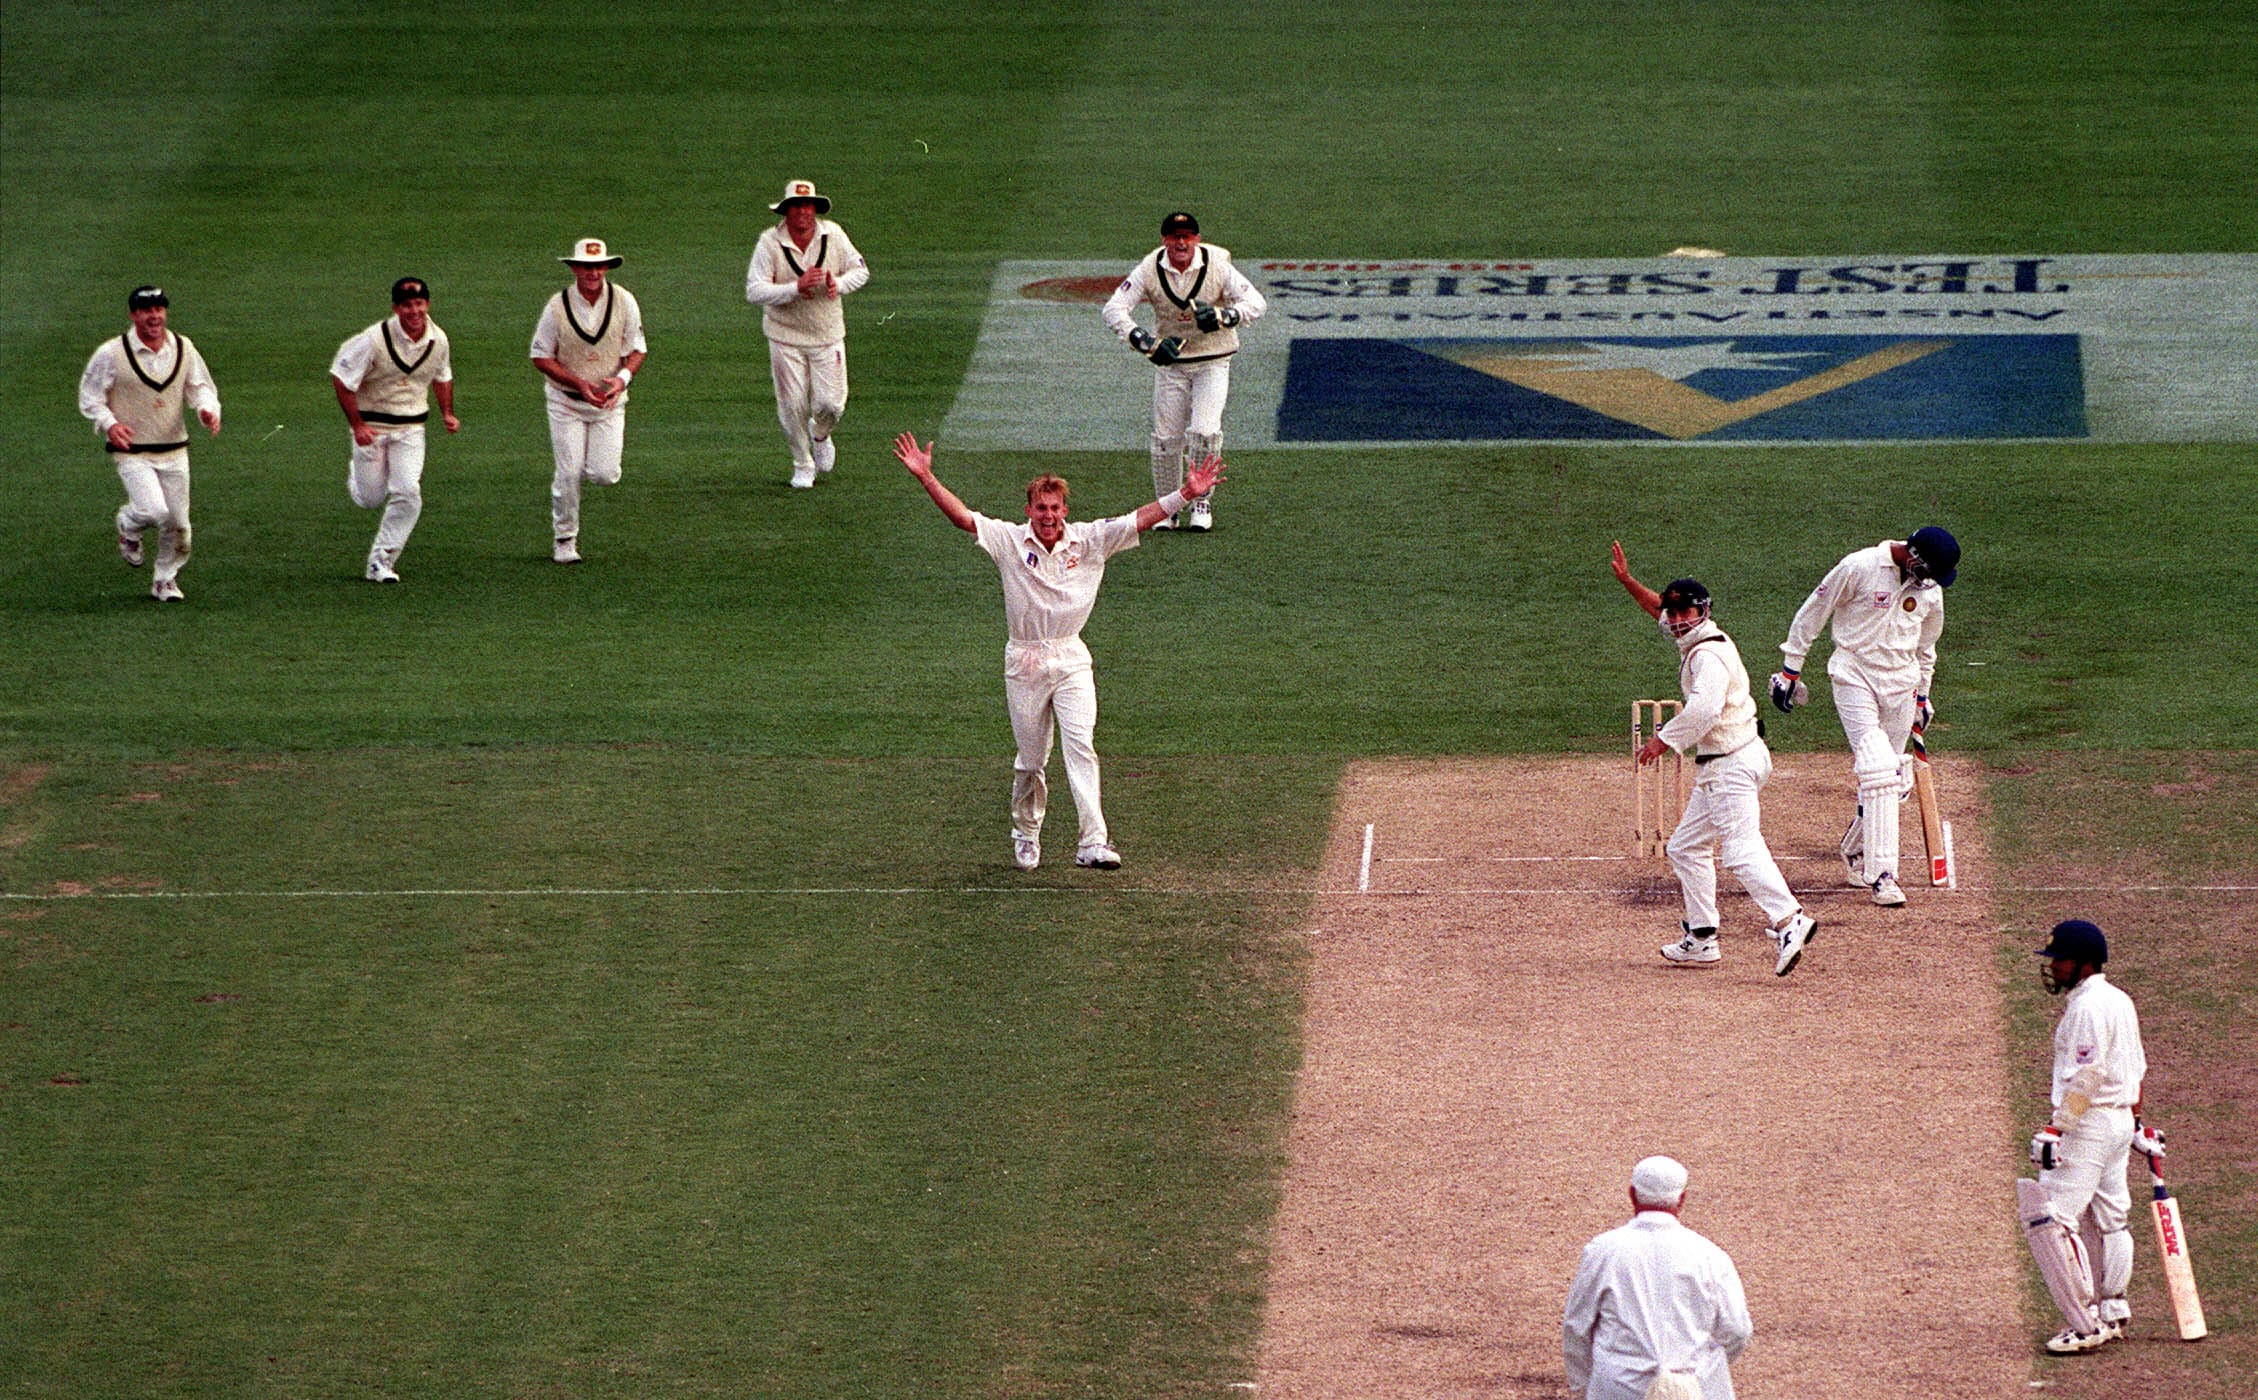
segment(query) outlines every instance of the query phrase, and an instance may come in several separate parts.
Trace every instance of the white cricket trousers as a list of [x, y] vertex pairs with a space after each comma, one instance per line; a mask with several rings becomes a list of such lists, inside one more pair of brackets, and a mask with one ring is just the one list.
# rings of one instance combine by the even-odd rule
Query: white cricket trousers
[[1914, 692], [1910, 687], [1882, 689], [1856, 674], [1837, 674], [1829, 670], [1833, 696], [1850, 748], [1861, 813], [1864, 879], [1869, 885], [1885, 874], [1895, 877], [1899, 854], [1899, 805], [1910, 785], [1910, 771], [1904, 752], [1915, 714]]
[[348, 477], [349, 496], [355, 505], [364, 509], [383, 508], [369, 554], [370, 563], [396, 564], [419, 518], [422, 503], [420, 484], [425, 462], [426, 435], [423, 424], [414, 424], [392, 429], [380, 429], [369, 446], [353, 444]]
[[1220, 451], [1223, 412], [1227, 401], [1230, 359], [1226, 358], [1156, 367], [1154, 382], [1152, 464], [1156, 498], [1179, 488], [1184, 479], [1183, 458], [1188, 444], [1209, 451]]
[[547, 406], [555, 468], [551, 487], [553, 531], [557, 539], [577, 538], [580, 526], [580, 507], [583, 482], [607, 487], [621, 481], [625, 410], [622, 404], [592, 417], [552, 402]]
[[2074, 1231], [2088, 1212], [2101, 1242], [2097, 1298], [2118, 1303], [2113, 1313], [2105, 1309], [2104, 1316], [2124, 1317], [2122, 1304], [2132, 1269], [2134, 1246], [2126, 1224], [2131, 1202], [2126, 1176], [2135, 1124], [2130, 1109], [2096, 1106], [2065, 1131], [2056, 1151], [2057, 1167], [2038, 1174], [2054, 1219]]
[[795, 471], [802, 472], [814, 470], [813, 441], [827, 439], [843, 414], [849, 396], [843, 340], [819, 346], [803, 347], [770, 342], [771, 367], [779, 416]]
[[1682, 888], [1687, 927], [1694, 929], [1718, 928], [1717, 874], [1720, 863], [1737, 878], [1774, 927], [1800, 910], [1761, 833], [1760, 792], [1771, 776], [1772, 763], [1768, 748], [1760, 737], [1734, 752], [1697, 766], [1696, 780], [1684, 812], [1665, 849]]
[[191, 550], [189, 455], [185, 448], [167, 452], [143, 454], [111, 453], [127, 499], [115, 515], [118, 534], [140, 537], [152, 526], [160, 531], [153, 566], [152, 588], [171, 581], [178, 575]]
[[1006, 648], [1006, 697], [1017, 748], [1011, 802], [1014, 835], [1039, 838], [1047, 807], [1047, 768], [1055, 728], [1062, 748], [1070, 790], [1079, 820], [1078, 850], [1109, 843], [1101, 805], [1099, 765], [1093, 741], [1098, 705], [1090, 654], [1079, 636], [1049, 641], [1011, 641]]

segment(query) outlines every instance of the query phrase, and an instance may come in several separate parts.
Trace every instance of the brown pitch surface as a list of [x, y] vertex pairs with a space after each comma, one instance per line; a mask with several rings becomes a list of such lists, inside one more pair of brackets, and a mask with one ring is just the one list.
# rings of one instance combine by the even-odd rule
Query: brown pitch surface
[[[1559, 1309], [1583, 1241], [1627, 1218], [1626, 1176], [1637, 1157], [1665, 1151], [1686, 1162], [1693, 1178], [1685, 1219], [1734, 1256], [1748, 1290], [1757, 1336], [1734, 1370], [1743, 1397], [1993, 1397], [2021, 1391], [2033, 1370], [2021, 1275], [2028, 1263], [2012, 1223], [2010, 1124], [1991, 912], [1983, 894], [1928, 889], [1915, 808], [1903, 809], [1907, 908], [1880, 910], [1845, 885], [1834, 850], [1850, 806], [1842, 755], [1783, 756], [1765, 796], [1765, 831], [1784, 872], [1822, 927], [1798, 970], [1777, 979], [1761, 915], [1728, 876], [1722, 880], [1722, 964], [1675, 969], [1656, 954], [1678, 932], [1679, 894], [1664, 862], [1629, 860], [1629, 761], [1592, 758], [1401, 761], [1355, 765], [1344, 776], [1322, 885], [1355, 890], [1367, 823], [1375, 829], [1369, 893], [1326, 897], [1313, 934], [1305, 1038], [1256, 1379], [1262, 1398], [1562, 1397]], [[1937, 777], [1965, 885], [1985, 882], [1978, 770], [1940, 760]]]

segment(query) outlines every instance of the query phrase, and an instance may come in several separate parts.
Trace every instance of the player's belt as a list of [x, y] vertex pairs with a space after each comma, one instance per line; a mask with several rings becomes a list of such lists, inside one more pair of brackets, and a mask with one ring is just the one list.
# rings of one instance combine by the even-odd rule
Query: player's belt
[[429, 416], [428, 410], [410, 415], [385, 413], [363, 409], [360, 415], [365, 422], [388, 425], [408, 425], [425, 423]]
[[149, 454], [162, 453], [186, 449], [190, 444], [187, 439], [174, 442], [145, 444], [137, 442], [130, 446], [122, 449], [114, 445], [106, 445], [106, 450], [113, 453], [140, 454]]
[[1708, 753], [1700, 753], [1695, 756], [1696, 766], [1704, 764], [1736, 754], [1757, 741], [1759, 735], [1730, 750]]

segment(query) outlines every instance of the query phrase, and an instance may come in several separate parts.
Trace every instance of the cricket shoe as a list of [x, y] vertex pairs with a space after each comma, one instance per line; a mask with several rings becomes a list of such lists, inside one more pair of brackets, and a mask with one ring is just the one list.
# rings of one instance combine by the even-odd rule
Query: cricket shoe
[[555, 539], [552, 558], [555, 562], [561, 564], [576, 564], [581, 562], [581, 556], [577, 548], [577, 536], [565, 536]]
[[1122, 862], [1121, 857], [1110, 845], [1101, 843], [1080, 848], [1075, 857], [1076, 866], [1106, 870], [1120, 869]]
[[184, 601], [184, 594], [177, 582], [169, 579], [152, 584], [152, 597], [161, 602]]
[[144, 563], [144, 544], [139, 534], [121, 531], [117, 537], [117, 543], [120, 554], [127, 566], [137, 568]]
[[1178, 528], [1178, 516], [1164, 516], [1151, 529], [1156, 530], [1173, 530]]
[[1800, 912], [1774, 933], [1778, 951], [1774, 975], [1784, 977], [1795, 969], [1805, 948], [1815, 935], [1818, 925], [1815, 920]]
[[1014, 832], [1012, 837], [1014, 862], [1019, 870], [1035, 870], [1040, 862], [1040, 846], [1037, 838]]
[[368, 581], [379, 583], [396, 583], [400, 581], [400, 576], [386, 559], [379, 556], [372, 556], [367, 563], [365, 574]]
[[1663, 946], [1659, 951], [1662, 957], [1671, 964], [1682, 965], [1711, 964], [1722, 960], [1715, 930], [1695, 931], [1688, 929], [1677, 943]]
[[1891, 907], [1903, 906], [1906, 902], [1906, 897], [1900, 888], [1894, 874], [1884, 873], [1872, 883], [1872, 901], [1876, 906]]
[[813, 441], [812, 447], [815, 470], [819, 473], [826, 474], [833, 470], [836, 460], [836, 445], [829, 437]]
[[2130, 1318], [2126, 1317], [2104, 1317], [2100, 1319], [2102, 1333], [2106, 1340], [2114, 1341], [2122, 1339], [2125, 1335]]
[[2112, 1339], [2112, 1334], [2105, 1328], [2091, 1333], [2082, 1333], [2072, 1329], [2066, 1329], [2049, 1338], [2045, 1344], [2045, 1351], [2055, 1355], [2072, 1355], [2096, 1351]]
[[1198, 532], [1206, 532], [1212, 528], [1212, 509], [1208, 499], [1202, 498], [1193, 502], [1189, 509], [1188, 529]]
[[796, 466], [790, 479], [790, 486], [795, 489], [809, 489], [815, 485], [816, 469], [812, 463], [804, 468]]

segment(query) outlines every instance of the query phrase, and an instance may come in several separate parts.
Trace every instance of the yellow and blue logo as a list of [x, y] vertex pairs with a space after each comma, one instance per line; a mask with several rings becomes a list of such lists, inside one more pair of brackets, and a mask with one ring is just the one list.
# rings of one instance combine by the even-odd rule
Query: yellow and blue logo
[[1282, 442], [1590, 440], [1709, 441], [1838, 441], [1948, 439], [2079, 439], [2087, 436], [2080, 342], [2075, 334], [1767, 334], [1455, 339], [1435, 338], [1295, 337], [1277, 423]]

